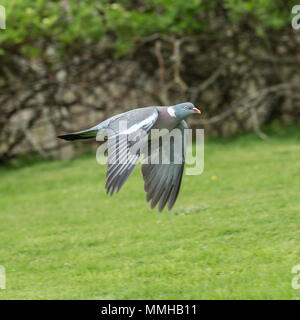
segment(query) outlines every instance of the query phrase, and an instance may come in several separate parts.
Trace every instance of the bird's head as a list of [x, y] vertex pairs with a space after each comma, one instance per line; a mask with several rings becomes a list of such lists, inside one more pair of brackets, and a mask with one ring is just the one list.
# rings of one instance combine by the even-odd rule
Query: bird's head
[[197, 114], [201, 114], [200, 110], [195, 107], [192, 102], [185, 102], [187, 103], [183, 103], [175, 105], [171, 107], [173, 112], [177, 119], [182, 120], [189, 116], [190, 115]]

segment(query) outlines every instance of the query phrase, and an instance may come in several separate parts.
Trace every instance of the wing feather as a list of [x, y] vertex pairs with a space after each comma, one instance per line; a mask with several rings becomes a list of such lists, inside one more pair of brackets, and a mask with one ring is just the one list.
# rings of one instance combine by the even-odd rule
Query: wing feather
[[[156, 121], [158, 116], [158, 112], [156, 108], [150, 108], [136, 109], [122, 115], [109, 123], [108, 127], [110, 134], [108, 134], [108, 166], [106, 176], [106, 182], [105, 187], [108, 194], [112, 195], [116, 192], [118, 192], [127, 180], [134, 168], [140, 156], [143, 144], [147, 143], [148, 136], [152, 127]], [[127, 126], [125, 129], [122, 128], [121, 121], [126, 122]]]
[[[171, 147], [170, 148], [170, 164], [161, 163], [155, 164], [148, 163], [151, 158], [151, 154], [147, 156], [146, 162], [142, 166], [142, 171], [144, 182], [144, 187], [146, 194], [146, 198], [148, 202], [151, 201], [151, 206], [152, 210], [158, 203], [158, 210], [161, 212], [168, 203], [168, 210], [171, 210], [175, 203], [180, 189], [184, 168], [184, 164], [186, 148], [186, 143], [184, 131], [188, 127], [185, 121], [181, 121], [177, 128], [181, 130], [182, 144], [181, 163], [176, 163], [175, 158], [175, 153], [177, 149], [174, 146], [174, 140], [170, 140]], [[161, 143], [158, 148], [160, 149], [153, 151], [161, 153], [163, 152]]]

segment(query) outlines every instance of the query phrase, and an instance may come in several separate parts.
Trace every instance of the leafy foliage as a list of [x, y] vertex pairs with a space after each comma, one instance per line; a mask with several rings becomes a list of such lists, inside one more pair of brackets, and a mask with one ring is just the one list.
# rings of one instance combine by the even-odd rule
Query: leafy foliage
[[[39, 0], [4, 0], [0, 3], [5, 6], [7, 14], [7, 27], [5, 31], [1, 30], [0, 35], [1, 55], [9, 48], [20, 48], [21, 53], [27, 56], [47, 55], [46, 47], [50, 44], [56, 44], [58, 53], [63, 54], [72, 47], [80, 46], [84, 44], [97, 44], [105, 35], [109, 35], [118, 55], [126, 54], [137, 40], [155, 33], [182, 35], [190, 35], [209, 31], [212, 25], [217, 23], [220, 16], [225, 16], [229, 23], [231, 22], [249, 25], [262, 35], [270, 28], [281, 28], [288, 24], [290, 19], [290, 11], [293, 1], [243, 0], [226, 0], [221, 6], [219, 1], [212, 1], [192, 0], [188, 1], [176, 0], [169, 0], [133, 1], [124, 0], [116, 2], [105, 0], [78, 1], [74, 0], [57, 1]], [[220, 25], [220, 33], [222, 33], [222, 25]]]

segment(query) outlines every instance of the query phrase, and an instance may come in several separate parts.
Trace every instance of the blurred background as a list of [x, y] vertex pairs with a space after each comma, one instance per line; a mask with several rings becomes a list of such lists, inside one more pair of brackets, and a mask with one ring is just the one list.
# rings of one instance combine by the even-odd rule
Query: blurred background
[[206, 137], [223, 137], [254, 130], [260, 138], [265, 139], [264, 126], [269, 125], [278, 126], [282, 124], [299, 123], [300, 115], [299, 73], [300, 55], [300, 32], [293, 29], [291, 25], [293, 1], [270, 0], [228, 0], [224, 1], [206, 0], [183, 0], [119, 1], [97, 0], [84, 1], [68, 0], [57, 1], [35, 0], [4, 0], [0, 2], [6, 8], [6, 29], [0, 31], [0, 162], [6, 162], [17, 155], [36, 153], [46, 158], [61, 158], [68, 159], [91, 148], [90, 144], [70, 144], [58, 140], [56, 136], [61, 133], [88, 128], [113, 115], [138, 107], [153, 105], [171, 105], [190, 100], [202, 110], [202, 118], [192, 119], [191, 126], [206, 129]]
[[[293, 268], [300, 264], [299, 192], [300, 186], [300, 68], [300, 30], [292, 27], [292, 9], [297, 1], [263, 0], [161, 0], [91, 1], [0, 0], [6, 11], [6, 29], [0, 29], [0, 265], [7, 269], [7, 290], [0, 290], [0, 299], [193, 299], [300, 299], [300, 291], [291, 286]], [[106, 166], [99, 166], [95, 159], [96, 141], [71, 143], [57, 139], [59, 134], [88, 128], [111, 116], [137, 107], [175, 104], [191, 100], [203, 113], [188, 120], [192, 128], [205, 128], [205, 169], [202, 175], [185, 175], [176, 205], [172, 211], [160, 213], [151, 210], [146, 202], [141, 174], [137, 167], [119, 194], [113, 197], [106, 196], [104, 187]]]

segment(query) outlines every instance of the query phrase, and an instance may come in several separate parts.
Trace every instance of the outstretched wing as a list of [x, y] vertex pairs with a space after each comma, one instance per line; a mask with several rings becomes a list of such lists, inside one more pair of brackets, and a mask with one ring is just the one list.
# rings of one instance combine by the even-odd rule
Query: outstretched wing
[[128, 178], [137, 163], [143, 147], [147, 142], [150, 131], [156, 121], [159, 113], [155, 107], [147, 107], [149, 108], [136, 109], [123, 114], [121, 116], [110, 122], [107, 128], [108, 136], [108, 167], [106, 176], [107, 180], [105, 186], [106, 192], [112, 194], [119, 191]]
[[[170, 137], [166, 137], [170, 142], [170, 148], [165, 148], [161, 142], [156, 149], [151, 151], [145, 159], [145, 162], [142, 166], [142, 172], [144, 180], [144, 189], [147, 194], [146, 198], [148, 202], [151, 201], [151, 210], [159, 203], [158, 210], [162, 211], [168, 202], [168, 210], [171, 210], [177, 198], [181, 184], [184, 167], [186, 148], [186, 137], [183, 130], [188, 128], [188, 127], [185, 121], [181, 121], [176, 128], [181, 133], [180, 135], [181, 141], [176, 140], [177, 135], [172, 140]], [[165, 156], [163, 152], [169, 152], [169, 163], [164, 163]]]

